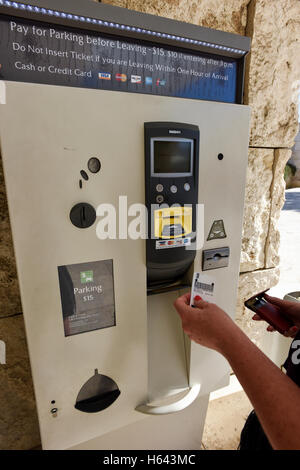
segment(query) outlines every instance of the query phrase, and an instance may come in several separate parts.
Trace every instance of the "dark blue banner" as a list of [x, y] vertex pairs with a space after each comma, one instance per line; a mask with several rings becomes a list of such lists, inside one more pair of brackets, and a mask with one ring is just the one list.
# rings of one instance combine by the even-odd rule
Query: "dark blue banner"
[[237, 73], [237, 62], [233, 59], [180, 49], [165, 47], [146, 42], [139, 42], [115, 36], [110, 36], [51, 25], [1, 16], [0, 21], [0, 79], [15, 81], [130, 92], [234, 103], [236, 99]]

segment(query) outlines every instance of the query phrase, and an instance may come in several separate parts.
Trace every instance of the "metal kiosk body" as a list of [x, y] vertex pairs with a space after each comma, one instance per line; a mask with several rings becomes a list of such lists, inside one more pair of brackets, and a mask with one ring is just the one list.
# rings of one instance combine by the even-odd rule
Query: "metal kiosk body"
[[200, 449], [209, 393], [229, 383], [229, 366], [220, 355], [189, 341], [182, 332], [180, 320], [173, 307], [175, 298], [189, 289], [194, 271], [201, 272], [213, 288], [214, 301], [232, 316], [235, 311], [240, 254], [249, 126], [249, 108], [242, 104], [244, 61], [251, 44], [248, 38], [87, 1], [48, 0], [15, 2], [0, 0], [0, 137], [12, 230], [43, 449]]

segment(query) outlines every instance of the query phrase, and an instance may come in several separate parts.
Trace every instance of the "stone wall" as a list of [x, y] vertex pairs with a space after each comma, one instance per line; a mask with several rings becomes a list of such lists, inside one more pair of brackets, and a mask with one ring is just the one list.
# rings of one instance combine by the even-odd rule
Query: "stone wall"
[[300, 2], [296, 0], [251, 0], [248, 5], [246, 34], [252, 38], [251, 52], [248, 59], [245, 81], [245, 103], [251, 106], [250, 144], [243, 237], [243, 248], [241, 260], [241, 270], [237, 316], [237, 321], [245, 330], [257, 345], [262, 346], [265, 333], [265, 325], [251, 321], [251, 316], [243, 306], [243, 301], [253, 294], [276, 284], [279, 278], [278, 266], [279, 262], [278, 254], [280, 239], [276, 224], [284, 201], [285, 184], [283, 179], [284, 167], [291, 154], [291, 150], [298, 128], [298, 111], [297, 107], [300, 73], [299, 53], [300, 49]]
[[[245, 82], [245, 103], [252, 107], [251, 132], [247, 181], [239, 292], [237, 310], [237, 322], [257, 344], [261, 345], [265, 327], [253, 322], [243, 306], [243, 301], [252, 294], [276, 284], [278, 280], [278, 256], [279, 236], [276, 226], [284, 198], [283, 170], [290, 153], [297, 130], [297, 91], [300, 75], [299, 59], [300, 23], [300, 0], [192, 0], [104, 0], [103, 2], [235, 33], [252, 37], [252, 50], [248, 60]], [[0, 449], [29, 449], [39, 445], [39, 433], [22, 314], [7, 208], [2, 170], [0, 163], [0, 338], [7, 343], [7, 365], [0, 365]]]
[[[299, 130], [297, 135], [295, 139], [295, 143], [292, 150], [292, 156], [290, 160], [289, 159], [289, 163], [292, 163], [296, 168], [296, 173], [290, 178], [289, 185], [288, 187], [291, 188], [300, 187], [300, 123], [299, 126]], [[300, 103], [299, 101], [299, 105], [300, 107]]]

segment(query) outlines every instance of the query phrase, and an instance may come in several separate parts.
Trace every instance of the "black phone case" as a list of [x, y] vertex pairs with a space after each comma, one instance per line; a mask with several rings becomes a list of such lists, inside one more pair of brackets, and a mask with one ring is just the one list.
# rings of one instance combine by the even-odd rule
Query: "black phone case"
[[[270, 325], [275, 329], [282, 334], [288, 330], [294, 324], [289, 320], [281, 313], [280, 308], [272, 304], [265, 299], [264, 294], [268, 291], [266, 290], [262, 292], [253, 296], [243, 303], [245, 306], [257, 314]], [[268, 303], [263, 306], [257, 308], [252, 305], [251, 301], [256, 298], [259, 299], [263, 299]]]

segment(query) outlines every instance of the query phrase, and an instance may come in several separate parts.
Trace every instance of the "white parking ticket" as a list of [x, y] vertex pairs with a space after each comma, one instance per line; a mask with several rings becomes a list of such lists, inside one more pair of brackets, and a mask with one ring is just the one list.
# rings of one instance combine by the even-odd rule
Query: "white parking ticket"
[[199, 296], [204, 300], [208, 302], [213, 302], [215, 293], [215, 282], [212, 277], [207, 275], [200, 272], [195, 272], [193, 276], [190, 305], [192, 306], [194, 302], [194, 297]]

